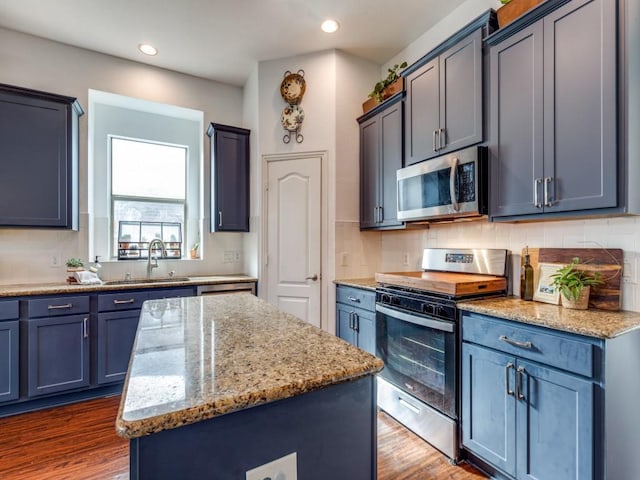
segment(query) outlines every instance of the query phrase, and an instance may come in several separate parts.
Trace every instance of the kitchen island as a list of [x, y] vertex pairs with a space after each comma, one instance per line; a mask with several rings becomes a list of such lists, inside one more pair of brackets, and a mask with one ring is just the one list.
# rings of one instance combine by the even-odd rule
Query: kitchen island
[[298, 478], [311, 479], [342, 478], [375, 479], [376, 443], [375, 373], [384, 365], [379, 359], [248, 294], [158, 300], [148, 302], [141, 316], [116, 423], [117, 434], [130, 439], [131, 479], [244, 479], [246, 471], [296, 452]]

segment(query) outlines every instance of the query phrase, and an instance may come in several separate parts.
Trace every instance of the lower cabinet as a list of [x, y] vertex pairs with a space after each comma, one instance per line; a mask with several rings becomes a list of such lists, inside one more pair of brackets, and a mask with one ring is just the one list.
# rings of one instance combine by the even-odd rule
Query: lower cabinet
[[19, 370], [19, 324], [18, 320], [12, 320], [10, 321], [0, 321], [0, 403], [8, 401], [15, 400], [19, 397], [19, 384], [18, 380]]
[[65, 316], [49, 317], [26, 320], [27, 340], [27, 360], [28, 396], [32, 397], [90, 386], [90, 339], [89, 334], [90, 316], [86, 314]]
[[337, 286], [336, 321], [336, 332], [339, 337], [352, 344], [374, 355], [375, 355], [375, 292], [351, 287], [340, 286]]
[[463, 314], [462, 374], [462, 443], [464, 448], [503, 473], [518, 479], [559, 480], [594, 479], [594, 457], [595, 433], [594, 404], [599, 386], [593, 377], [593, 360], [595, 345], [549, 331], [538, 331], [477, 315]]
[[103, 313], [98, 313], [97, 360], [97, 384], [104, 384], [124, 380], [127, 370], [140, 316], [140, 309], [133, 310]]

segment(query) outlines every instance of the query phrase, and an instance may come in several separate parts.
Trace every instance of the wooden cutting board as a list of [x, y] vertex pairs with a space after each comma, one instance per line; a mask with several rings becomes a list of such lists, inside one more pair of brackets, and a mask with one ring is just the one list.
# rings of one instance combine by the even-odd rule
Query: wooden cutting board
[[[623, 257], [623, 249], [585, 248], [577, 248], [573, 249], [563, 248], [529, 248], [530, 260], [534, 270], [534, 289], [538, 281], [538, 263], [556, 263], [560, 266], [570, 263], [574, 257], [579, 257], [581, 262], [586, 263], [582, 268], [587, 271], [600, 273], [605, 284], [591, 288], [589, 307], [599, 309], [616, 311], [621, 309], [621, 292]], [[525, 248], [522, 250], [521, 266], [524, 262]]]
[[458, 273], [436, 272], [419, 272], [405, 272], [375, 273], [375, 282], [400, 286], [455, 296], [463, 296], [481, 293], [490, 293], [507, 291], [507, 281], [505, 277]]

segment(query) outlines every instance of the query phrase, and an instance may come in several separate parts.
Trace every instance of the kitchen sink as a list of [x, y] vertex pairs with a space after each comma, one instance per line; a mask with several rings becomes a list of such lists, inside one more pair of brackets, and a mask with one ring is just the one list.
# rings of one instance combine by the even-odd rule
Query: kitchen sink
[[183, 282], [190, 281], [190, 277], [163, 277], [165, 278], [140, 279], [118, 280], [106, 281], [102, 283], [105, 285], [117, 285], [140, 284], [168, 283]]

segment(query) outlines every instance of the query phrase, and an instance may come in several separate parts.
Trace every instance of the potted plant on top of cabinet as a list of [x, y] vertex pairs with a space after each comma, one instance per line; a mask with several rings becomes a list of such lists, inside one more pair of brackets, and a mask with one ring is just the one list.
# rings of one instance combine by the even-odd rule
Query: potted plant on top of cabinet
[[378, 104], [390, 97], [403, 90], [403, 79], [400, 75], [400, 69], [404, 69], [408, 66], [406, 61], [399, 64], [395, 64], [392, 68], [388, 68], [388, 73], [386, 78], [376, 83], [373, 90], [369, 94], [369, 99], [363, 103], [363, 112], [365, 113], [373, 108]]
[[552, 281], [552, 285], [557, 286], [561, 294], [562, 306], [574, 309], [586, 310], [588, 307], [590, 291], [590, 287], [600, 285], [604, 283], [601, 276], [598, 272], [591, 273], [580, 267], [580, 258], [574, 257], [570, 263], [558, 269], [555, 273], [551, 275]]

